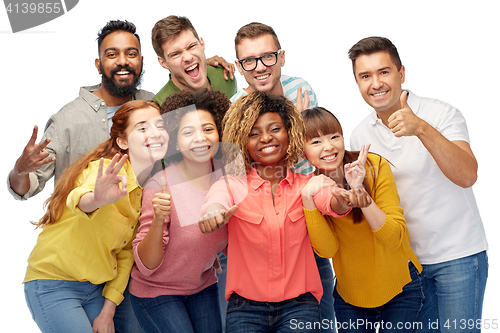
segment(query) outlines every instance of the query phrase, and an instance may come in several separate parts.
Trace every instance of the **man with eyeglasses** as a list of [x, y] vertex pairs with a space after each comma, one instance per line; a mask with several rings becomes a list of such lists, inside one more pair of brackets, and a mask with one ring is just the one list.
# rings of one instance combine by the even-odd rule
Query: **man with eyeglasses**
[[317, 100], [314, 92], [308, 82], [301, 78], [281, 74], [281, 68], [285, 63], [285, 51], [282, 50], [277, 36], [273, 28], [264, 24], [253, 22], [242, 27], [238, 30], [235, 40], [235, 44], [237, 60], [235, 62], [240, 74], [244, 76], [249, 86], [239, 91], [235, 95], [231, 97], [231, 101], [234, 101], [240, 97], [255, 91], [260, 91], [274, 94], [283, 95], [294, 103], [300, 111], [317, 106]]
[[154, 49], [158, 56], [158, 60], [161, 66], [170, 71], [170, 78], [166, 85], [156, 94], [153, 100], [157, 102], [161, 105], [168, 96], [180, 90], [195, 92], [199, 91], [204, 88], [215, 90], [222, 92], [229, 98], [236, 92], [237, 86], [236, 81], [233, 76], [234, 70], [234, 65], [227, 63], [223, 58], [216, 56], [206, 60], [204, 51], [205, 47], [203, 39], [199, 37], [191, 22], [185, 17], [171, 15], [157, 22], [153, 28], [152, 33], [152, 44]]

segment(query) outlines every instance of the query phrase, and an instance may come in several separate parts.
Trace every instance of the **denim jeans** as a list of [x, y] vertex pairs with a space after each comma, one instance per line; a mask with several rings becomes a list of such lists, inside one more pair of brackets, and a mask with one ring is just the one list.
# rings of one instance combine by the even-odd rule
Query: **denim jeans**
[[[24, 283], [25, 298], [33, 319], [36, 323], [42, 332], [59, 332], [64, 333], [68, 332], [89, 333], [93, 333], [92, 325], [94, 320], [99, 314], [103, 306], [105, 298], [102, 295], [103, 285], [95, 285], [89, 282], [85, 282], [58, 280], [48, 280], [41, 279]], [[114, 319], [115, 333], [138, 333], [142, 332], [133, 312], [130, 302], [130, 295], [127, 288], [124, 294], [125, 298], [122, 302], [116, 309]]]
[[[333, 306], [334, 301], [333, 297], [334, 283], [334, 276], [332, 266], [329, 259], [326, 258], [322, 258], [315, 254], [316, 261], [320, 275], [323, 288], [323, 295], [320, 304], [320, 313], [322, 322], [328, 322], [328, 324], [322, 326], [321, 332], [335, 333], [336, 332], [334, 307]], [[219, 258], [221, 262], [222, 273], [218, 275], [220, 289], [219, 296], [223, 326], [225, 332], [225, 324], [227, 304], [225, 297], [226, 272], [227, 262], [227, 257], [220, 253], [219, 254]]]
[[218, 298], [218, 285], [216, 283], [193, 295], [164, 295], [153, 298], [139, 298], [131, 294], [132, 304], [138, 320], [144, 331], [148, 333], [158, 332], [167, 333], [218, 333], [222, 332], [222, 324], [220, 318], [220, 310]]
[[422, 275], [425, 299], [424, 306], [419, 318], [422, 323], [422, 329], [418, 332], [480, 332], [480, 321], [482, 317], [482, 308], [488, 272], [488, 260], [486, 250], [474, 255], [437, 264], [423, 265]]
[[379, 326], [379, 333], [398, 332], [414, 332], [418, 327], [417, 317], [422, 308], [424, 299], [423, 290], [421, 283], [421, 277], [414, 265], [410, 261], [409, 266], [412, 281], [405, 285], [402, 292], [397, 295], [384, 305], [374, 308], [365, 308], [352, 305], [344, 301], [335, 288], [334, 294], [335, 302], [335, 311], [337, 319], [337, 328], [339, 332], [369, 332], [374, 333]]
[[320, 315], [318, 302], [314, 296], [310, 293], [303, 294], [293, 299], [280, 302], [258, 302], [244, 298], [233, 292], [228, 302], [226, 329], [226, 333], [256, 333], [263, 332], [295, 333], [299, 332], [304, 333], [315, 333], [320, 332]]
[[321, 332], [326, 332], [333, 333], [337, 332], [336, 327], [335, 321], [334, 302], [333, 291], [334, 293], [334, 276], [332, 266], [328, 258], [322, 258], [315, 254], [316, 261], [320, 275], [323, 288], [323, 295], [321, 299], [320, 306], [320, 315], [322, 323], [329, 323], [326, 325], [322, 325]]

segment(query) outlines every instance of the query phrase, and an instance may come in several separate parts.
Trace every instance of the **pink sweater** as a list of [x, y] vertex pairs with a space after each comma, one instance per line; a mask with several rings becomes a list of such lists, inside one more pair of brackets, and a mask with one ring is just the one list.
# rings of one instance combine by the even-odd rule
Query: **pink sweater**
[[[201, 191], [192, 187], [181, 175], [174, 164], [159, 172], [145, 186], [143, 193], [142, 212], [139, 220], [140, 224], [137, 235], [133, 243], [135, 263], [131, 273], [130, 292], [137, 297], [151, 298], [163, 295], [192, 295], [217, 282], [215, 270], [212, 266], [218, 252], [222, 251], [227, 245], [227, 226], [210, 234], [202, 234], [197, 223], [199, 216], [199, 211], [204, 202], [207, 191]], [[152, 200], [155, 194], [161, 191], [160, 180], [165, 171], [169, 192], [172, 196], [171, 205], [171, 213], [164, 224], [163, 237], [163, 260], [159, 266], [151, 270], [145, 267], [138, 255], [137, 246], [147, 233], [150, 227], [154, 214]]]

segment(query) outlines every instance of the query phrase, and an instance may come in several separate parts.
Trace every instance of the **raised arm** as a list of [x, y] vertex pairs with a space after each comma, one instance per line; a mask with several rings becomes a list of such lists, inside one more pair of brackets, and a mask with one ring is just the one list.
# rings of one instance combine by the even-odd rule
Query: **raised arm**
[[24, 149], [21, 155], [16, 162], [14, 168], [9, 176], [9, 180], [12, 190], [22, 197], [30, 190], [30, 179], [29, 174], [36, 171], [44, 165], [54, 162], [56, 158], [54, 157], [49, 157], [49, 153], [46, 148], [51, 141], [48, 137], [38, 144], [36, 142], [38, 131], [38, 126], [35, 125], [30, 139]]
[[317, 209], [313, 199], [314, 194], [318, 191], [320, 187], [329, 186], [334, 182], [328, 177], [322, 175], [311, 178], [301, 191], [301, 195], [304, 207], [305, 218], [311, 244], [316, 253], [322, 257], [333, 258], [338, 249], [338, 244], [337, 237], [332, 224], [328, 223], [328, 222], [321, 212]]
[[85, 193], [80, 199], [78, 206], [79, 209], [86, 213], [90, 213], [105, 205], [113, 203], [124, 197], [128, 194], [127, 189], [128, 180], [126, 176], [118, 174], [125, 163], [128, 157], [126, 154], [118, 161], [120, 155], [116, 154], [111, 161], [105, 171], [103, 171], [104, 159], [100, 160], [95, 183], [94, 191]]
[[400, 97], [402, 108], [391, 115], [388, 119], [388, 126], [392, 131], [396, 137], [409, 136], [416, 136], [430, 153], [440, 169], [447, 178], [455, 184], [464, 188], [470, 187], [476, 182], [478, 166], [476, 159], [468, 143], [464, 141], [451, 141], [446, 138], [436, 129], [424, 120], [415, 115], [407, 103], [408, 93], [404, 90]]
[[[171, 197], [167, 190], [163, 176], [161, 182], [161, 190], [157, 190], [145, 189], [143, 193], [143, 201], [140, 220], [140, 225], [135, 244], [137, 253], [142, 264], [149, 270], [154, 270], [159, 266], [163, 259], [164, 253], [164, 247], [167, 242], [169, 237], [168, 232], [168, 225], [170, 221]], [[142, 267], [138, 264], [139, 269]]]

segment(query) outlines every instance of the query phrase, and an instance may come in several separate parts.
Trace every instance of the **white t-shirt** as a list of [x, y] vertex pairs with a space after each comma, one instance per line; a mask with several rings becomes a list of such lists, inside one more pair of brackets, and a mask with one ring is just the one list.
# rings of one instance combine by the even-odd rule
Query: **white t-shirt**
[[[435, 264], [472, 255], [487, 249], [487, 240], [472, 188], [463, 188], [454, 184], [443, 174], [430, 154], [418, 138], [414, 136], [397, 138], [382, 122], [374, 111], [360, 123], [351, 134], [351, 150], [358, 150], [362, 145], [371, 144], [370, 151], [381, 155], [393, 164], [392, 169], [409, 231], [411, 246], [422, 264]], [[467, 126], [461, 112], [452, 106], [438, 100], [419, 97], [410, 92], [408, 99], [408, 104], [415, 114], [438, 130], [444, 137], [451, 141], [469, 141]]]

